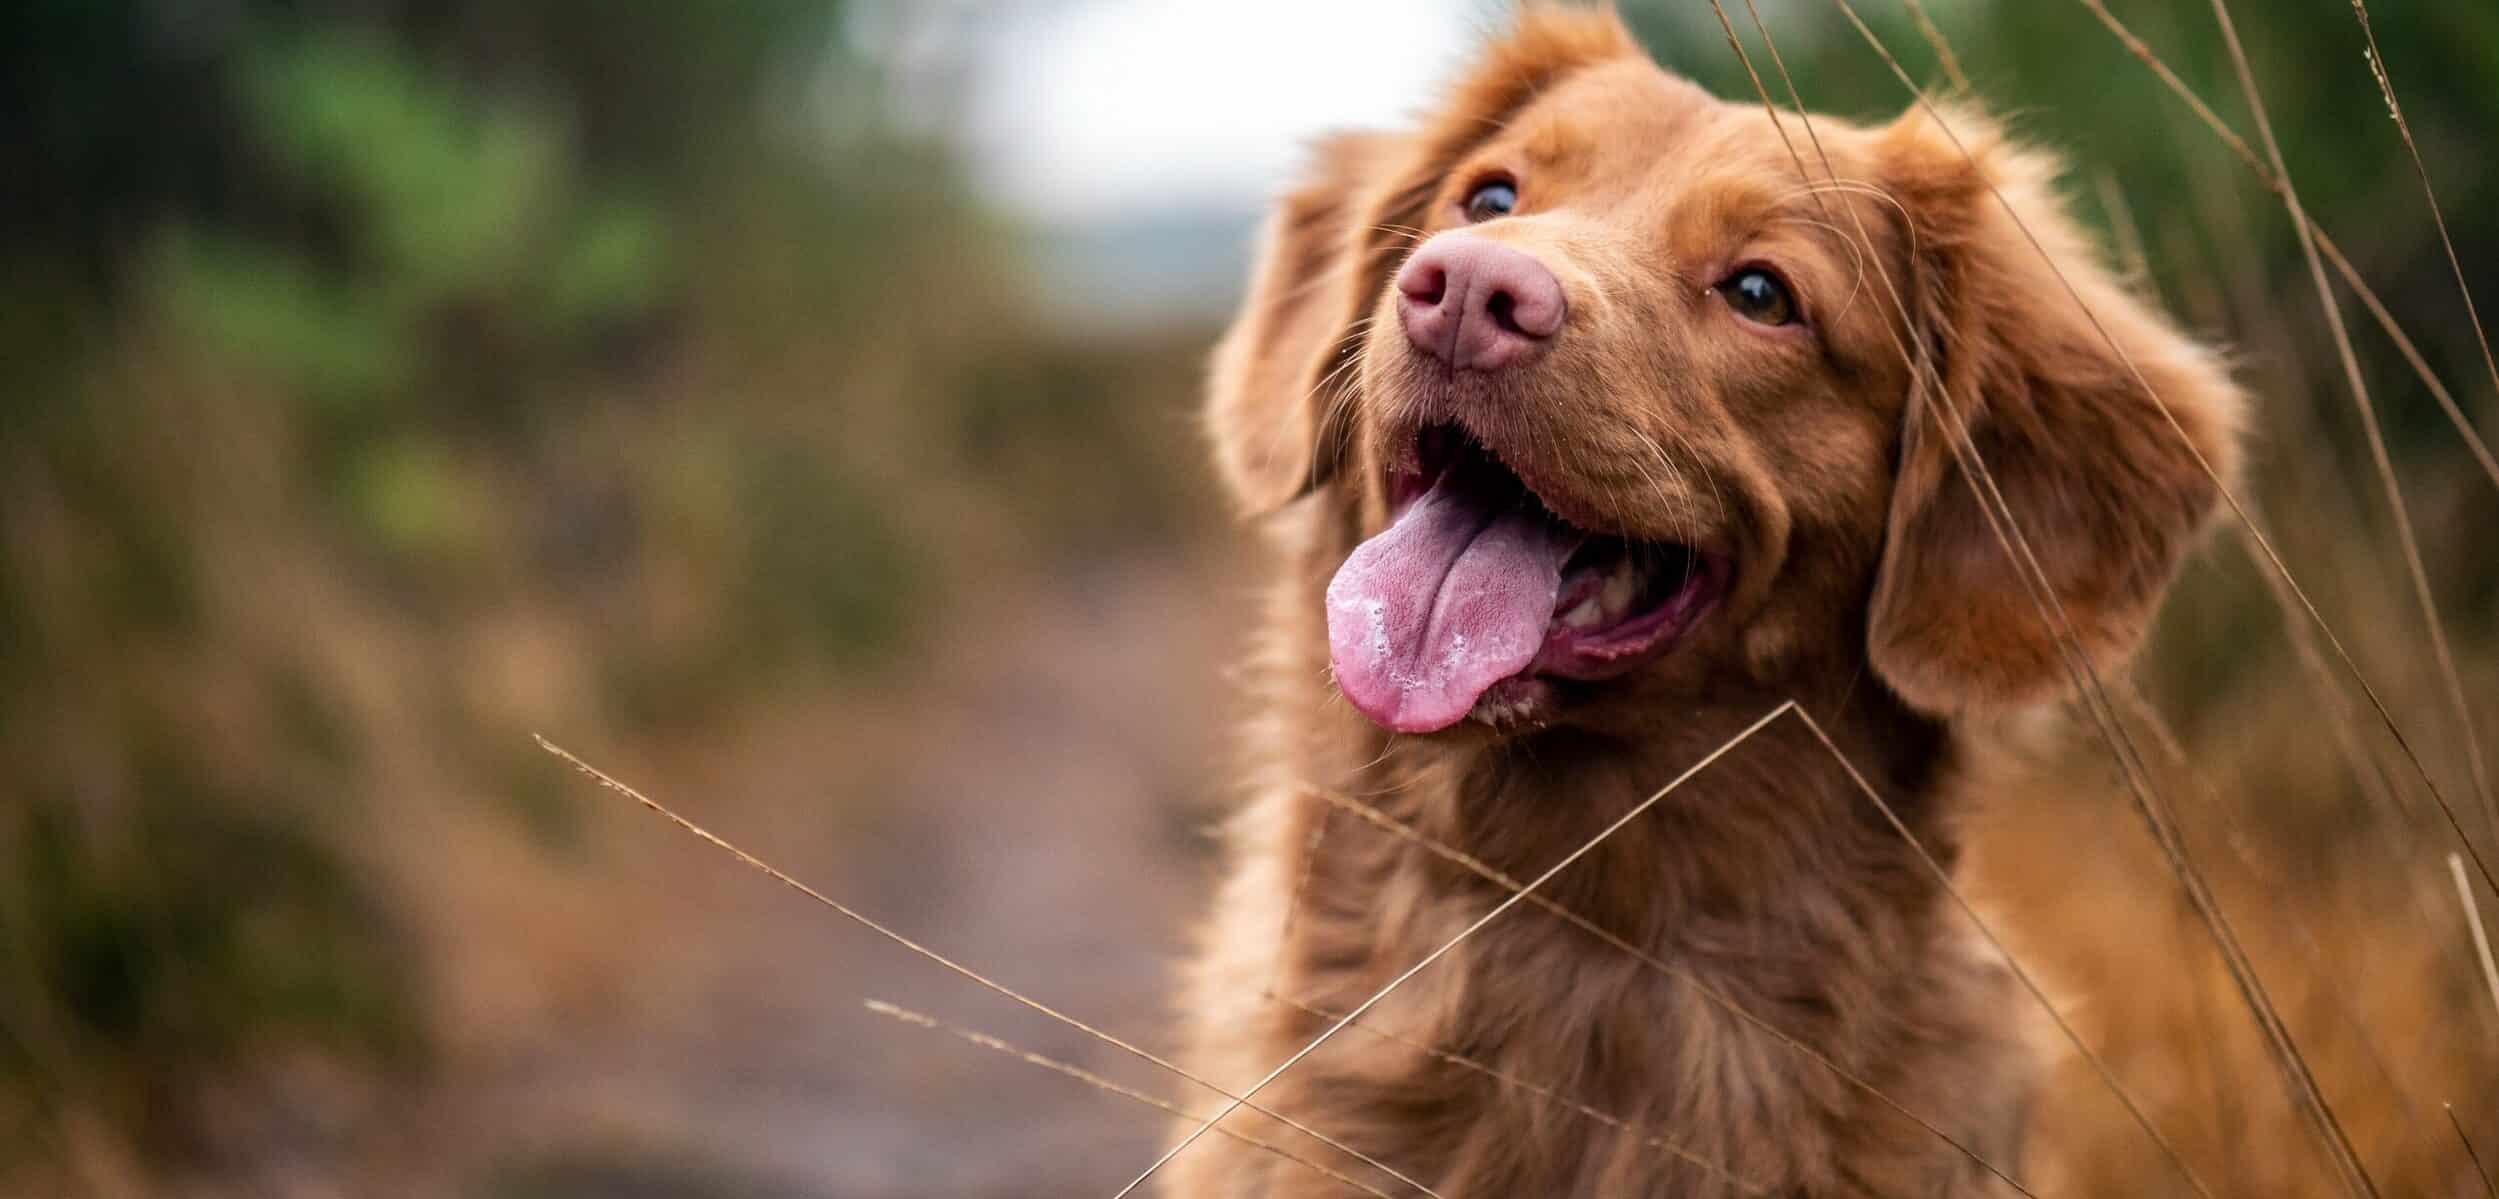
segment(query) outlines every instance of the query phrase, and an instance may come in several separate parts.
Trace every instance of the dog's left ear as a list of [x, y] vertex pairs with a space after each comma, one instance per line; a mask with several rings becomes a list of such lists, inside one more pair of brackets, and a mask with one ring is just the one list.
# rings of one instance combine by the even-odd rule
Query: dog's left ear
[[1240, 508], [1252, 513], [1271, 510], [1327, 478], [1342, 431], [1329, 427], [1334, 406], [1321, 384], [1352, 350], [1351, 331], [1376, 294], [1366, 253], [1370, 195], [1407, 152], [1402, 138], [1387, 134], [1343, 132], [1315, 145], [1311, 170], [1300, 187], [1282, 197], [1265, 233], [1253, 280], [1240, 315], [1215, 352], [1206, 414], [1219, 468]]
[[1436, 118], [1401, 133], [1342, 133], [1319, 141], [1300, 185], [1283, 196], [1262, 240], [1256, 270], [1241, 312], [1214, 355], [1206, 414], [1218, 467], [1239, 509], [1252, 514], [1270, 511], [1330, 481], [1346, 451], [1350, 406], [1342, 401], [1367, 315], [1375, 308], [1426, 219], [1426, 209], [1455, 163], [1542, 92], [1574, 71], [1639, 55], [1638, 46], [1611, 7], [1570, 6], [1529, 0], [1508, 32], [1489, 43], [1456, 81]]
[[[1874, 669], [1911, 706], [1938, 716], [1981, 714], [2053, 698], [2070, 689], [2069, 650], [2096, 671], [2121, 665], [2144, 638], [2162, 595], [2219, 498], [2212, 471], [2232, 478], [2243, 397], [2214, 356], [2112, 276], [2053, 195], [2054, 163], [2006, 144], [1982, 118], [1946, 113], [1960, 146], [1917, 110], [1877, 136], [1887, 184], [1914, 226], [1910, 319], [1934, 370], [1914, 387], [1907, 407], [1887, 538], [1872, 599], [1868, 647]], [[1981, 505], [1993, 498], [1962, 461], [1972, 450], [1996, 488], [2045, 588], [2037, 597]], [[1956, 421], [1968, 434], [1960, 455], [1949, 442]], [[2060, 611], [2073, 641], [2051, 623]]]

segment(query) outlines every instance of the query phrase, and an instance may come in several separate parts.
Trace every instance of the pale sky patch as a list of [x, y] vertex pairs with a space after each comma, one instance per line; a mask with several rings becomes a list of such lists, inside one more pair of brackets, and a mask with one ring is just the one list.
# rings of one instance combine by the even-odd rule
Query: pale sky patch
[[997, 200], [1045, 222], [1091, 222], [1155, 209], [1256, 207], [1285, 187], [1309, 139], [1333, 129], [1394, 125], [1420, 109], [1497, 19], [1503, 4], [1481, 0], [1090, 0], [1075, 4], [1002, 6], [989, 12], [963, 113], [979, 179]]

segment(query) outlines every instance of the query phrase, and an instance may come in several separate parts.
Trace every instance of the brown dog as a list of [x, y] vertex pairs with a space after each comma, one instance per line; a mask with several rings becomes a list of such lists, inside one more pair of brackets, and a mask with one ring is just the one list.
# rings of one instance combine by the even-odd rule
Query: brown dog
[[[1333, 138], [1279, 212], [1243, 313], [1216, 356], [1210, 415], [1222, 474], [1282, 557], [1255, 676], [1263, 711], [1254, 799], [1232, 829], [1230, 869], [1186, 998], [1196, 1067], [1237, 1092], [1512, 893], [1477, 870], [1335, 810], [1318, 792], [1357, 797], [1513, 881], [1534, 878], [1781, 701], [1798, 700], [1939, 858], [1951, 863], [1984, 718], [2065, 694], [2075, 660], [2106, 671], [2135, 648], [2231, 463], [2241, 397], [2212, 358], [2108, 276], [2050, 193], [2051, 165], [1953, 114], [1964, 149], [1920, 111], [1873, 129], [1718, 100], [1653, 66], [1610, 14], [1532, 7], [1418, 130]], [[2017, 993], [1931, 875], [1807, 728], [1778, 720], [1541, 889], [1604, 935], [1524, 903], [1479, 932], [1259, 1094], [1258, 1100], [1452, 1198], [1743, 1194], [1909, 1196], [1997, 1194], [1972, 1154], [2015, 1172], [2032, 1071]], [[1167, 1193], [1198, 1199], [1359, 1194], [1306, 1164], [1208, 1136], [1166, 1168]], [[1397, 1195], [1414, 1189], [1247, 1111], [1228, 1125]], [[1981, 504], [1999, 493], [2046, 583], [2032, 591]], [[1944, 430], [1957, 413], [1994, 491], [1964, 468]]]

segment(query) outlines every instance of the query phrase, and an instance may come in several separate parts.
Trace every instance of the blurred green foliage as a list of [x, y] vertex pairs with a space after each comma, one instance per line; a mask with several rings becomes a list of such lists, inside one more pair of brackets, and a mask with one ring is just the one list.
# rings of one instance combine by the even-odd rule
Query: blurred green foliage
[[[696, 261], [733, 272], [790, 243], [834, 256], [779, 268], [841, 281], [907, 215], [922, 238], [971, 224], [935, 156], [906, 148], [814, 144], [769, 116], [840, 56], [837, 5], [764, 0], [708, 6], [80, 3], [16, 5], [0, 21], [12, 129], [0, 170], [13, 179], [0, 255], [8, 375], [0, 443], [10, 567], [0, 575], [0, 745], [9, 764], [0, 851], [0, 1163], [71, 1153], [61, 1130], [101, 1121], [139, 1162], [197, 1162], [216, 1123], [197, 1104], [278, 1054], [308, 1048], [390, 1073], [421, 1062], [420, 960], [348, 853], [377, 736], [462, 747], [544, 843], [562, 844], [563, 813], [533, 771], [504, 769], [512, 736], [444, 682], [414, 687], [425, 726], [378, 729], [346, 699], [341, 662], [288, 635], [286, 606], [319, 617], [305, 578], [237, 576], [235, 557], [332, 570], [369, 611], [403, 613], [450, 651], [463, 614], [511, 606], [547, 582], [587, 607], [601, 589], [635, 587], [650, 556], [690, 555], [723, 577], [690, 635], [613, 638], [620, 670], [675, 678], [718, 658], [751, 673], [821, 658], [847, 669], [893, 643], [916, 592], [908, 545], [842, 453], [812, 454], [796, 429], [660, 381], [696, 361], [774, 361], [825, 327], [789, 317], [750, 336], [687, 315]], [[836, 180], [851, 155], [890, 173], [912, 202], [868, 209]], [[617, 395], [671, 414], [624, 432], [598, 427]], [[649, 695], [638, 719], [693, 719], [702, 694]], [[592, 618], [628, 630], [648, 616], [640, 605], [610, 605]], [[709, 476], [680, 464], [724, 451], [740, 461]], [[705, 256], [740, 238], [747, 261]]]
[[[551, 859], [580, 851], [571, 790], [524, 734], [544, 725], [658, 735], [727, 718], [784, 688], [874, 682], [964, 584], [1054, 546], [1177, 529], [1167, 498], [1191, 472], [1156, 456], [1171, 416], [1131, 402], [1147, 388], [1183, 406], [1197, 347], [1058, 346], [1015, 307], [1015, 237], [969, 201], [948, 149], [884, 120], [881, 72], [844, 39], [845, 5], [819, 0], [616, 6], [584, 0], [386, 0], [374, 3], [35, 0], [0, 13], [0, 178], [0, 251], [0, 762], [0, 1191], [18, 1167], [94, 1156], [92, 1128], [143, 1177], [216, 1158], [223, 1123], [201, 1104], [300, 1049], [388, 1078], [425, 1063], [427, 968], [377, 823], [469, 793]], [[1056, 488], [1061, 503], [1003, 503]]]
[[141, 802], [110, 829], [91, 828], [69, 796], [33, 796], [10, 840], [8, 937], [0, 945], [0, 965], [10, 979], [8, 1037], [0, 1040], [0, 1086], [29, 1101], [32, 1118], [57, 1118], [70, 1103], [130, 1131], [144, 1151], [176, 1158], [195, 1154], [193, 1094], [250, 1053], [273, 1053], [300, 1039], [393, 1069], [410, 1065], [417, 1050], [405, 955], [388, 917], [349, 877], [347, 866], [260, 796], [199, 793], [195, 774], [166, 762], [135, 782]]

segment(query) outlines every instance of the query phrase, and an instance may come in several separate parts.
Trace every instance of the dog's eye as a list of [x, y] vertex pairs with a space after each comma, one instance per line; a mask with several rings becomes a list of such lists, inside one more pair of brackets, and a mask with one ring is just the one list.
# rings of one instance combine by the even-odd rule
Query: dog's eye
[[1517, 202], [1516, 186], [1506, 181], [1494, 180], [1477, 186], [1467, 197], [1462, 206], [1464, 214], [1470, 222], [1481, 222], [1507, 215], [1515, 209]]
[[1783, 326], [1793, 323], [1798, 317], [1797, 306], [1785, 285], [1771, 272], [1755, 266], [1737, 271], [1717, 288], [1724, 299], [1737, 314], [1753, 322], [1769, 326]]

